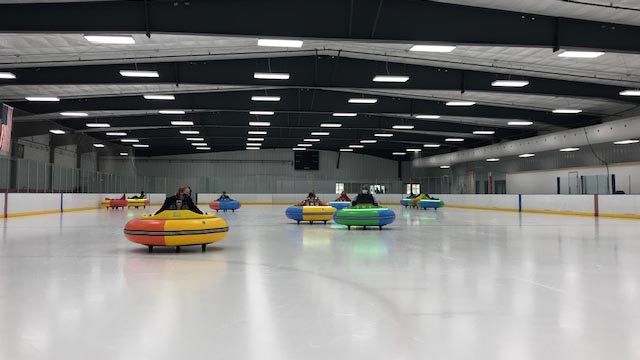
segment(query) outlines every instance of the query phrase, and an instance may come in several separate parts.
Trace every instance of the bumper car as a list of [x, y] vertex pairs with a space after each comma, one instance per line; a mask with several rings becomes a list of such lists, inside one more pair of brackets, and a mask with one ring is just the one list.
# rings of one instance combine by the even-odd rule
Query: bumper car
[[413, 198], [405, 198], [400, 200], [400, 204], [406, 208], [407, 207], [412, 206], [413, 200]]
[[340, 210], [347, 207], [351, 206], [351, 202], [345, 201], [331, 201], [333, 202], [329, 202], [329, 205], [337, 210]]
[[286, 216], [290, 219], [297, 221], [298, 225], [302, 221], [309, 221], [311, 225], [315, 221], [323, 221], [325, 225], [330, 219], [332, 219], [336, 209], [330, 206], [291, 206], [286, 209]]
[[220, 200], [212, 201], [209, 205], [211, 209], [216, 210], [216, 212], [220, 211], [221, 210], [226, 212], [226, 211], [230, 210], [233, 212], [241, 207], [241, 205], [239, 201], [230, 199], [224, 199]]
[[395, 213], [390, 209], [370, 204], [360, 204], [347, 208], [337, 211], [334, 217], [334, 221], [339, 224], [347, 226], [350, 231], [351, 226], [362, 226], [365, 230], [367, 226], [376, 226], [381, 230], [383, 226], [393, 223], [395, 219]]
[[127, 207], [128, 203], [126, 199], [104, 199], [101, 203], [101, 207], [105, 207], [108, 211], [109, 208], [114, 209]]
[[168, 210], [156, 215], [145, 215], [140, 218], [131, 220], [125, 225], [124, 234], [129, 241], [148, 246], [149, 252], [152, 252], [154, 246], [176, 247], [176, 252], [180, 252], [181, 246], [187, 246], [200, 245], [205, 252], [207, 245], [222, 240], [227, 236], [229, 229], [227, 222], [213, 214], [199, 214], [186, 210]]
[[423, 209], [427, 209], [431, 208], [435, 210], [439, 208], [444, 206], [444, 202], [442, 200], [436, 199], [429, 199], [427, 200], [420, 200], [418, 203], [419, 208]]
[[150, 205], [150, 200], [148, 199], [127, 199], [128, 207], [133, 207], [138, 208], [142, 206], [144, 208], [145, 208]]

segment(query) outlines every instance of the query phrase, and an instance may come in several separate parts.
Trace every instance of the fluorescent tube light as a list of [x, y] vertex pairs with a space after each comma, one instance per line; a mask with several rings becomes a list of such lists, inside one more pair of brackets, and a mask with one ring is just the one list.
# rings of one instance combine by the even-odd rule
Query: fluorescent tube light
[[303, 44], [303, 40], [277, 39], [258, 39], [258, 46], [279, 47], [296, 48], [300, 48]]
[[312, 147], [313, 145], [314, 144], [301, 143], [296, 145], [299, 147]]
[[309, 138], [308, 139], [304, 139], [303, 141], [308, 142], [319, 142], [320, 140], [321, 139]]
[[485, 162], [496, 162], [501, 160], [498, 158], [490, 158], [485, 160], [487, 161]]
[[576, 147], [567, 147], [569, 148], [565, 148], [558, 150], [561, 152], [570, 152], [579, 151], [580, 149]]
[[510, 126], [529, 126], [533, 124], [533, 122], [529, 121], [509, 121], [508, 124]]
[[377, 143], [377, 140], [361, 140], [360, 143], [366, 144], [370, 144]]
[[274, 115], [274, 112], [272, 111], [249, 111], [250, 115], [262, 115], [269, 116]]
[[495, 134], [495, 131], [491, 131], [479, 130], [477, 131], [473, 131], [473, 134], [480, 135], [491, 135]]
[[110, 124], [106, 123], [88, 123], [87, 122], [86, 127], [93, 128], [109, 128], [110, 126]]
[[190, 145], [198, 147], [199, 146], [207, 146], [209, 145], [205, 142], [202, 142], [198, 143], [193, 143]]
[[357, 104], [374, 104], [378, 102], [378, 99], [374, 98], [351, 98], [347, 101], [350, 103]]
[[122, 152], [121, 151], [120, 156], [127, 156], [130, 155], [126, 152]]
[[438, 144], [424, 144], [423, 147], [426, 148], [438, 148], [442, 145]]
[[247, 146], [246, 149], [247, 150], [259, 150], [262, 148], [258, 147]]
[[185, 114], [185, 111], [181, 110], [160, 110], [159, 112], [160, 114], [171, 115], [181, 115]]
[[446, 101], [446, 106], [472, 106], [476, 104], [476, 102], [470, 101], [448, 101], [447, 103]]
[[307, 149], [305, 148], [295, 147], [293, 148], [292, 149], [292, 150], [297, 151], [304, 151]]
[[104, 144], [96, 143], [94, 143], [93, 146], [97, 148], [104, 148], [105, 146]]
[[456, 49], [456, 46], [450, 45], [413, 45], [409, 50], [409, 51], [416, 52], [429, 52], [446, 53], [451, 52]]
[[492, 86], [497, 87], [524, 87], [528, 85], [529, 85], [529, 81], [525, 80], [496, 80], [491, 83]]
[[211, 148], [209, 147], [196, 147], [196, 150], [211, 150]]
[[131, 70], [120, 70], [120, 75], [124, 77], [128, 77], [147, 78], [158, 78], [160, 74], [156, 71], [151, 71]]
[[384, 82], [399, 83], [403, 83], [408, 81], [409, 80], [409, 76], [400, 76], [380, 75], [376, 75], [373, 79], [374, 82]]
[[192, 121], [171, 121], [171, 125], [178, 126], [190, 126], [194, 125], [194, 122]]
[[616, 145], [623, 145], [632, 144], [640, 142], [640, 140], [634, 139], [629, 139], [631, 140], [627, 140], [617, 141], [613, 143]]
[[565, 51], [557, 55], [560, 57], [573, 58], [596, 58], [605, 54], [604, 52], [590, 51]]
[[393, 137], [393, 134], [385, 133], [377, 133], [373, 135], [376, 137]]
[[249, 122], [249, 126], [268, 126], [266, 127], [270, 126], [270, 122]]
[[263, 102], [277, 102], [281, 100], [281, 97], [279, 96], [252, 96], [251, 99], [252, 101]]
[[438, 115], [416, 115], [415, 118], [420, 119], [438, 119], [442, 116]]
[[192, 141], [196, 142], [200, 141], [204, 141], [204, 138], [200, 137], [189, 137], [185, 139], [188, 141]]
[[312, 132], [311, 135], [314, 136], [327, 136], [331, 134], [328, 132]]
[[16, 77], [16, 75], [10, 72], [0, 72], [0, 79], [15, 79]]
[[445, 141], [448, 142], [462, 142], [465, 140], [462, 138], [446, 138]]
[[150, 146], [146, 144], [134, 144], [131, 146], [138, 148], [149, 148]]
[[248, 135], [267, 135], [267, 132], [265, 131], [248, 131]]
[[624, 96], [640, 96], [640, 90], [624, 90], [619, 93], [619, 95]]
[[109, 136], [127, 136], [127, 133], [125, 132], [107, 132], [106, 135]]
[[137, 143], [140, 141], [137, 139], [121, 139], [120, 141], [124, 143]]
[[341, 151], [339, 152], [352, 152], [355, 150], [348, 148], [343, 148], [339, 150]]
[[49, 130], [50, 133], [57, 135], [61, 135], [67, 133], [63, 130], [55, 129]]
[[68, 117], [85, 117], [89, 116], [89, 114], [84, 112], [61, 112], [60, 115]]
[[392, 155], [401, 156], [407, 155], [406, 154], [406, 152], [393, 152]]
[[517, 155], [521, 158], [528, 158], [533, 157], [536, 155], [532, 153], [527, 153], [525, 154]]
[[451, 167], [448, 165], [442, 165], [441, 164], [440, 169], [448, 169]]
[[144, 95], [144, 98], [148, 100], [175, 100], [175, 96], [173, 95]]
[[184, 130], [179, 132], [179, 133], [185, 135], [199, 135], [200, 133], [199, 131], [195, 130]]
[[278, 80], [287, 80], [291, 77], [289, 73], [269, 73], [255, 72], [254, 74], [254, 78], [257, 79]]
[[321, 127], [328, 128], [338, 128], [342, 127], [342, 124], [338, 123], [323, 123], [319, 126]]
[[26, 100], [32, 102], [57, 102], [61, 100], [57, 97], [25, 97]]
[[421, 149], [413, 148], [407, 148], [406, 151], [409, 152], [415, 152], [415, 153], [423, 151]]
[[264, 138], [255, 138], [249, 137], [251, 138], [247, 138], [247, 141], [257, 141], [261, 142], [264, 141]]
[[131, 45], [136, 43], [133, 37], [129, 35], [84, 35], [84, 38], [88, 41], [95, 44], [121, 45]]
[[356, 148], [364, 148], [364, 146], [362, 145], [349, 145], [349, 148], [355, 149]]
[[561, 114], [577, 114], [582, 112], [582, 110], [578, 109], [556, 109], [552, 111], [552, 113]]
[[333, 113], [332, 116], [337, 117], [354, 117], [358, 115], [357, 113], [345, 113], [335, 112], [337, 113]]
[[392, 128], [394, 129], [409, 130], [414, 129], [414, 126], [412, 125], [393, 125]]
[[246, 143], [246, 146], [262, 146], [262, 143]]

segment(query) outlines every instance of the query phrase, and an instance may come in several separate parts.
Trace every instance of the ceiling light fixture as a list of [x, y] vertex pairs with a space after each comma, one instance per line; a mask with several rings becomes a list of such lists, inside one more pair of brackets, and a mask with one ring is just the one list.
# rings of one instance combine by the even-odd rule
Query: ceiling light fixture
[[308, 139], [304, 139], [303, 141], [308, 142], [319, 142], [320, 140], [321, 139], [309, 138]]
[[619, 95], [624, 96], [640, 96], [640, 90], [636, 90], [638, 89], [634, 90], [625, 90], [620, 92]]
[[533, 122], [529, 121], [509, 121], [507, 124], [510, 126], [529, 126], [533, 124]]
[[61, 116], [72, 117], [86, 117], [90, 115], [88, 113], [80, 112], [61, 112], [60, 114]]
[[558, 53], [558, 57], [573, 58], [596, 58], [605, 54], [604, 52], [590, 51], [565, 51], [559, 54]]
[[472, 106], [476, 104], [476, 102], [470, 101], [448, 101], [447, 103], [446, 101], [446, 106]]
[[448, 142], [461, 142], [466, 141], [462, 138], [446, 138], [445, 141]]
[[255, 146], [257, 147], [262, 146], [262, 143], [248, 143], [250, 142], [246, 143], [246, 146]]
[[184, 115], [185, 113], [185, 111], [181, 110], [160, 110], [159, 112], [160, 114], [171, 115]]
[[121, 139], [120, 141], [124, 143], [137, 143], [140, 141], [137, 139]]
[[628, 140], [617, 141], [613, 143], [616, 145], [623, 145], [632, 144], [640, 142], [640, 140], [634, 139], [630, 139]]
[[373, 135], [376, 137], [393, 137], [393, 134], [385, 133], [377, 133]]
[[299, 48], [303, 46], [303, 40], [279, 39], [258, 39], [258, 46], [276, 47]]
[[16, 79], [16, 75], [10, 72], [0, 72], [0, 79]]
[[407, 155], [406, 154], [406, 152], [393, 152], [392, 155], [401, 156]]
[[129, 35], [84, 35], [84, 38], [88, 41], [95, 44], [120, 45], [131, 45], [136, 43], [133, 37]]
[[523, 158], [528, 158], [533, 157], [536, 155], [532, 153], [528, 153], [524, 154], [518, 155], [518, 157]]
[[267, 135], [267, 132], [265, 131], [248, 131], [248, 135]]
[[126, 152], [122, 152], [118, 154], [120, 154], [120, 156], [126, 156], [130, 155]]
[[582, 112], [582, 110], [578, 109], [556, 109], [552, 111], [552, 113], [559, 114], [577, 114]]
[[351, 98], [347, 101], [350, 103], [357, 104], [374, 104], [378, 102], [378, 99], [374, 98]]
[[194, 122], [192, 121], [171, 121], [171, 125], [178, 126], [190, 126], [194, 125]]
[[150, 146], [151, 145], [143, 144], [134, 144], [131, 146], [138, 148], [149, 148]]
[[424, 144], [423, 147], [426, 148], [438, 148], [442, 146], [439, 144]]
[[354, 150], [350, 148], [343, 148], [339, 150], [341, 151], [339, 152], [353, 152]]
[[254, 78], [256, 79], [277, 80], [287, 80], [291, 77], [289, 73], [269, 73], [255, 72], [254, 74]]
[[580, 149], [576, 147], [570, 147], [566, 148], [563, 148], [558, 151], [562, 152], [570, 152], [579, 151]]
[[132, 70], [120, 70], [120, 75], [124, 77], [148, 78], [158, 78], [160, 74], [156, 71], [152, 71]]
[[262, 148], [258, 147], [247, 146], [246, 149], [247, 150], [259, 150]]
[[333, 113], [332, 116], [337, 117], [354, 117], [358, 115], [357, 113], [345, 113], [335, 112], [337, 113]]
[[143, 97], [148, 100], [175, 100], [175, 96], [173, 95], [144, 95]]
[[296, 145], [299, 147], [312, 147], [313, 145], [314, 144], [301, 143]]
[[261, 142], [264, 141], [264, 138], [253, 138], [249, 137], [251, 138], [247, 138], [247, 141], [257, 141]]
[[415, 153], [420, 152], [423, 150], [416, 148], [407, 148], [406, 151], [409, 152], [413, 152]]
[[359, 148], [364, 148], [364, 146], [362, 145], [349, 145], [349, 148], [356, 149], [356, 148], [361, 149]]
[[450, 169], [450, 166], [448, 165], [442, 165], [441, 164], [440, 169]]
[[274, 111], [250, 111], [249, 114], [252, 115], [262, 115], [269, 116], [274, 115]]
[[281, 97], [279, 96], [252, 96], [251, 99], [252, 101], [261, 102], [277, 102], [281, 100]]
[[485, 160], [487, 161], [485, 162], [497, 162], [501, 160], [498, 158], [490, 158]]
[[200, 141], [204, 141], [204, 138], [200, 137], [189, 137], [185, 139], [188, 141], [192, 141], [196, 142]]
[[57, 135], [61, 135], [67, 133], [63, 130], [55, 129], [49, 130], [50, 133]]
[[57, 102], [61, 100], [57, 97], [25, 97], [26, 100], [32, 102]]
[[381, 75], [376, 75], [373, 79], [374, 82], [382, 82], [399, 83], [403, 83], [408, 81], [409, 80], [409, 76], [401, 76]]
[[92, 145], [96, 148], [104, 148], [105, 146], [104, 144], [96, 143], [95, 143]]
[[314, 136], [327, 136], [331, 134], [328, 132], [312, 132], [311, 135]]
[[181, 134], [186, 135], [199, 135], [200, 133], [200, 131], [194, 130], [183, 130], [178, 132]]
[[372, 144], [377, 143], [377, 140], [361, 140], [360, 143], [367, 144]]
[[88, 123], [87, 122], [86, 127], [93, 128], [109, 128], [110, 126], [110, 124], [106, 123]]
[[127, 136], [127, 133], [125, 132], [107, 132], [106, 135], [109, 136]]
[[438, 115], [416, 115], [415, 118], [420, 119], [438, 119], [442, 116]]
[[408, 130], [414, 129], [414, 126], [412, 125], [393, 125], [392, 127], [393, 129]]
[[446, 53], [451, 52], [456, 49], [456, 46], [450, 45], [413, 45], [409, 50], [409, 51], [416, 52], [429, 52]]
[[478, 135], [491, 135], [495, 134], [495, 131], [483, 130], [479, 130], [477, 131], [473, 131], [473, 134]]
[[270, 122], [249, 122], [249, 126], [262, 126], [267, 127], [271, 125]]
[[209, 145], [205, 142], [202, 142], [198, 143], [193, 143], [190, 145], [198, 147], [199, 146], [207, 146]]
[[297, 151], [304, 151], [307, 149], [305, 148], [295, 147], [293, 148], [292, 149], [292, 150]]
[[492, 86], [497, 87], [524, 87], [528, 85], [529, 85], [529, 81], [525, 80], [496, 80], [491, 83]]
[[342, 127], [342, 124], [338, 123], [321, 123], [320, 127], [329, 128], [338, 128]]
[[209, 147], [196, 147], [196, 150], [211, 150], [211, 148]]

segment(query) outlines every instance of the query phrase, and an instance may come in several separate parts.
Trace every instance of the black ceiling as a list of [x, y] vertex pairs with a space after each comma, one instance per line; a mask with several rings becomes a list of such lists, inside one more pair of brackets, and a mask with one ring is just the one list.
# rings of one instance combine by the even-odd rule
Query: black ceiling
[[[104, 129], [87, 129], [86, 122], [107, 122], [111, 124], [109, 131], [123, 131], [152, 147], [138, 150], [141, 155], [190, 153], [196, 150], [177, 131], [188, 129], [169, 125], [171, 120], [192, 120], [196, 124], [188, 130], [199, 130], [213, 151], [243, 150], [245, 146], [250, 121], [270, 121], [262, 148], [292, 148], [315, 131], [330, 131], [332, 135], [313, 145], [314, 149], [337, 150], [365, 139], [379, 140], [357, 151], [377, 156], [398, 159], [390, 154], [427, 143], [443, 144], [439, 149], [425, 149], [425, 153], [433, 154], [535, 135], [535, 128], [503, 126], [511, 119], [529, 120], [549, 129], [577, 127], [601, 122], [602, 114], [557, 115], [544, 108], [479, 104], [469, 107], [450, 107], [441, 100], [426, 100], [418, 94], [408, 95], [397, 90], [449, 90], [462, 94], [467, 91], [590, 98], [637, 104], [639, 100], [618, 95], [624, 87], [555, 79], [563, 73], [545, 73], [538, 77], [511, 76], [500, 73], [398, 63], [350, 58], [337, 52], [335, 56], [326, 55], [216, 60], [168, 61], [98, 65], [23, 67], [10, 69], [18, 78], [2, 81], [7, 85], [111, 85], [134, 84], [149, 85], [170, 84], [175, 86], [175, 101], [145, 100], [141, 94], [128, 96], [91, 96], [46, 103], [11, 101], [11, 105], [31, 115], [39, 115], [38, 121], [16, 118], [16, 132], [22, 136], [44, 133], [57, 126], [73, 134], [59, 138], [58, 144], [70, 143], [80, 133], [114, 144], [113, 149], [121, 149], [118, 138], [107, 137]], [[637, 27], [518, 13], [423, 1], [326, 0], [301, 3], [293, 0], [265, 1], [250, 0], [192, 1], [123, 1], [21, 4], [0, 5], [4, 20], [0, 24], [0, 32], [84, 33], [160, 33], [247, 36], [268, 36], [349, 41], [390, 41], [409, 44], [431, 42], [478, 45], [497, 45], [576, 49], [589, 49], [638, 52], [640, 31]], [[118, 72], [123, 69], [156, 70], [161, 77], [148, 79], [121, 77]], [[194, 85], [233, 85], [241, 88], [187, 93], [179, 86]], [[491, 81], [507, 79], [527, 79], [531, 84], [522, 88], [495, 88]], [[253, 78], [253, 72], [285, 72], [291, 74], [290, 80], [258, 80]], [[380, 83], [371, 81], [374, 75], [409, 75], [407, 83]], [[349, 104], [347, 99], [362, 96], [378, 98], [378, 103], [365, 105]], [[86, 118], [62, 118], [57, 114], [63, 111], [87, 111], [93, 116]], [[251, 95], [273, 95], [282, 97], [280, 102], [253, 102]], [[161, 115], [156, 112], [163, 109], [187, 110], [185, 115]], [[344, 127], [337, 129], [320, 129], [321, 122], [340, 122]], [[439, 120], [418, 120], [413, 117], [419, 114], [441, 115]], [[248, 113], [253, 110], [276, 111], [274, 116], [255, 116]], [[335, 118], [332, 112], [355, 112], [357, 117]], [[414, 130], [391, 130], [397, 124], [415, 124]], [[496, 135], [472, 135], [474, 130], [495, 130]], [[464, 137], [465, 142], [452, 144], [443, 140], [449, 137]], [[394, 133], [393, 138], [374, 138], [373, 133]], [[494, 119], [499, 123], [492, 127], [479, 119]], [[466, 124], [458, 121], [459, 117], [467, 118]]]

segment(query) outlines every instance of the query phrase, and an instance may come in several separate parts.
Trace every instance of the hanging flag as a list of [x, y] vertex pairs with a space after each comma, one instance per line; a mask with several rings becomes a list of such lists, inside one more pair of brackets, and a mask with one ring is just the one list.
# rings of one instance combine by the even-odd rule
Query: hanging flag
[[10, 153], [11, 137], [12, 128], [13, 112], [13, 108], [2, 103], [2, 106], [0, 116], [0, 153]]

